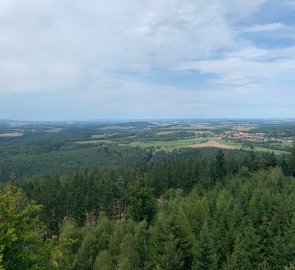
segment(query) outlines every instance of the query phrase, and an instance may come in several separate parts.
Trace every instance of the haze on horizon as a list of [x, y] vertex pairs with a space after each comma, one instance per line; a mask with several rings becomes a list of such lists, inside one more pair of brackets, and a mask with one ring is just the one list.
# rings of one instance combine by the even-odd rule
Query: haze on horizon
[[51, 120], [120, 119], [197, 118], [294, 118], [295, 112], [295, 0], [290, 0], [206, 0], [152, 0], [148, 1], [136, 0], [83, 1], [75, 0], [0, 0], [0, 119]]

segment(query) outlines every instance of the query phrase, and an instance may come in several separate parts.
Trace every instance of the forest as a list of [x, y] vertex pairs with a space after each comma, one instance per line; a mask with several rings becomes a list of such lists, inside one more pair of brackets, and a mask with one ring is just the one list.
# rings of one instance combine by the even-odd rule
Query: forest
[[294, 263], [294, 210], [292, 204], [294, 194], [295, 160], [295, 150], [287, 143], [272, 143], [267, 140], [256, 141], [239, 138], [237, 142], [246, 147], [240, 149], [224, 150], [214, 148], [192, 149], [189, 144], [201, 143], [222, 134], [233, 134], [248, 129], [251, 133], [264, 132], [268, 137], [278, 130], [283, 134], [287, 134], [289, 126], [282, 123], [278, 125], [255, 122], [231, 122], [213, 121], [209, 123], [197, 122], [165, 123], [137, 122], [115, 123], [5, 123], [0, 125], [0, 238], [0, 269], [174, 269], [292, 269]]
[[160, 152], [153, 162], [144, 163], [139, 166], [87, 169], [60, 175], [52, 173], [29, 177], [18, 182], [12, 177], [0, 189], [0, 269], [14, 270], [19, 269], [123, 269], [164, 269], [295, 269], [295, 146], [289, 155], [277, 156], [270, 152], [261, 154], [250, 151], [246, 153], [208, 149], [204, 153], [187, 151], [167, 153]]

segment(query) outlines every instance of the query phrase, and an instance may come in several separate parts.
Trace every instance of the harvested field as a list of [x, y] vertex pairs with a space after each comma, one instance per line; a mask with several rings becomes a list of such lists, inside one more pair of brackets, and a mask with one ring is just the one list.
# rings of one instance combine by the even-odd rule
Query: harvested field
[[10, 138], [23, 136], [23, 133], [15, 132], [13, 133], [0, 133], [0, 138], [7, 138], [5, 137]]
[[238, 149], [232, 146], [227, 145], [219, 143], [213, 140], [210, 140], [210, 141], [203, 143], [190, 145], [191, 148], [207, 148], [212, 147], [224, 149]]

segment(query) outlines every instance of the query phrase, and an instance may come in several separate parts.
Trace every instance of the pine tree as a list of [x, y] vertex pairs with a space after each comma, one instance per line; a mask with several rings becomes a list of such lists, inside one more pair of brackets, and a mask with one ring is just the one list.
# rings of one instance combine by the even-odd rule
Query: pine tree
[[208, 222], [204, 223], [194, 245], [194, 258], [192, 270], [206, 269], [218, 269], [218, 256], [216, 247], [207, 223]]
[[263, 256], [261, 248], [261, 241], [260, 237], [252, 226], [241, 226], [235, 240], [233, 251], [228, 257], [224, 268], [227, 270], [242, 269], [258, 269], [259, 264], [263, 260]]
[[154, 197], [151, 189], [147, 187], [140, 183], [136, 183], [135, 185], [129, 188], [128, 194], [129, 194], [128, 198], [129, 204], [128, 208], [128, 212], [133, 219], [135, 221], [139, 221], [146, 220], [147, 222], [151, 222], [156, 212], [156, 200]]
[[289, 159], [289, 164], [290, 172], [291, 176], [295, 177], [295, 142], [293, 148], [291, 155]]
[[172, 204], [168, 205], [165, 212], [160, 211], [157, 217], [157, 219], [151, 231], [151, 235], [149, 253], [149, 260], [147, 264], [147, 269], [179, 270], [191, 269], [193, 257], [192, 252], [192, 248], [194, 240], [194, 237], [190, 227], [182, 211], [179, 211], [177, 205]]
[[222, 150], [218, 150], [218, 151], [216, 155], [216, 161], [215, 176], [217, 181], [222, 181], [223, 179], [226, 175], [226, 171], [225, 158], [224, 154]]

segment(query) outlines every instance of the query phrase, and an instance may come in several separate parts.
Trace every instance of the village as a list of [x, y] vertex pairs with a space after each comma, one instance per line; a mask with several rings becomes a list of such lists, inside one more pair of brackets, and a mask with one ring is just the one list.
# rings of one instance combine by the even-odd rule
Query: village
[[239, 132], [235, 133], [218, 133], [214, 134], [214, 137], [221, 139], [238, 139], [254, 141], [261, 142], [268, 142], [287, 143], [293, 143], [293, 139], [291, 138], [281, 138], [269, 137], [264, 133], [256, 133], [242, 132]]

